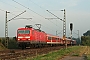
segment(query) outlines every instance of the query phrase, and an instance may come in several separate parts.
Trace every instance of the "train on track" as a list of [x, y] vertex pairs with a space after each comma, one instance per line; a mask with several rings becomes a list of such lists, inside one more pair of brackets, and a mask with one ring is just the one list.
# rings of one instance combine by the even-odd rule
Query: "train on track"
[[25, 49], [27, 47], [41, 47], [46, 45], [50, 46], [57, 45], [65, 45], [66, 41], [68, 46], [69, 45], [72, 43], [72, 45], [75, 45], [76, 44], [76, 40], [72, 40], [67, 38], [65, 38], [65, 40], [62, 38], [61, 37], [50, 34], [45, 33], [47, 32], [42, 31], [39, 29], [35, 29], [30, 25], [26, 25], [26, 26], [22, 28], [18, 28], [17, 30], [17, 34], [16, 38], [18, 43], [19, 44], [17, 45], [23, 49]]

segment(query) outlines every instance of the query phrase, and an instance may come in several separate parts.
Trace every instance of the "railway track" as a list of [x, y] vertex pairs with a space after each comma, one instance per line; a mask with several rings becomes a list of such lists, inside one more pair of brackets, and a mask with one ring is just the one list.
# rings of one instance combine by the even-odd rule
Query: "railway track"
[[18, 49], [10, 50], [0, 51], [0, 59], [3, 60], [15, 60], [24, 59], [28, 57], [31, 57], [36, 56], [41, 54], [45, 54], [51, 51], [58, 50], [62, 48], [64, 48], [64, 46], [59, 46], [55, 47], [49, 47], [45, 48], [47, 47], [43, 48], [31, 49], [22, 50]]

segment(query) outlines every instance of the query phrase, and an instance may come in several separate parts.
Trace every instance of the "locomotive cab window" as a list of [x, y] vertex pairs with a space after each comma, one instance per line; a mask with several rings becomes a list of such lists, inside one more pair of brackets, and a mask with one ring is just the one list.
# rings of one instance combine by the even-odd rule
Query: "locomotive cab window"
[[18, 34], [23, 34], [24, 32], [24, 30], [18, 30]]
[[18, 34], [29, 34], [30, 32], [30, 30], [18, 30]]
[[25, 34], [29, 34], [30, 32], [30, 30], [25, 30]]

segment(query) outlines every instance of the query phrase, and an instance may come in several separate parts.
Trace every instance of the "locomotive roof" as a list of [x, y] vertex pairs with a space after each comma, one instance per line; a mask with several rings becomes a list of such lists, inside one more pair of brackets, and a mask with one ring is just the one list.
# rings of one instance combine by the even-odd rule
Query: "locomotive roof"
[[47, 32], [47, 36], [56, 37], [60, 38], [60, 37], [55, 35], [49, 34]]
[[25, 28], [21, 27], [23, 28], [18, 28], [18, 30], [21, 29], [25, 30], [26, 29], [32, 29], [30, 28]]
[[36, 30], [40, 32], [44, 32], [45, 34], [45, 32], [39, 29], [29, 28], [21, 27], [23, 28], [18, 28], [18, 30], [21, 29], [19, 30], [23, 29], [21, 30], [29, 29]]
[[40, 32], [45, 32], [39, 29], [34, 29]]

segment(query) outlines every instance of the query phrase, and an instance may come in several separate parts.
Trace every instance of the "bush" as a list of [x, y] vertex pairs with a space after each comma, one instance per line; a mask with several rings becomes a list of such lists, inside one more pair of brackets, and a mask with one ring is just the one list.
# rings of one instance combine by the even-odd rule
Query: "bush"
[[81, 39], [81, 44], [85, 46], [90, 46], [90, 36], [82, 36]]
[[[8, 46], [9, 49], [17, 49], [18, 47], [16, 40], [11, 37], [9, 37]], [[5, 38], [0, 38], [1, 39], [1, 43], [5, 46]]]

